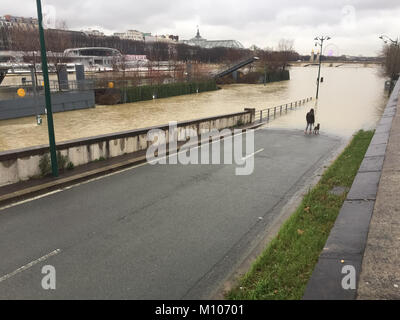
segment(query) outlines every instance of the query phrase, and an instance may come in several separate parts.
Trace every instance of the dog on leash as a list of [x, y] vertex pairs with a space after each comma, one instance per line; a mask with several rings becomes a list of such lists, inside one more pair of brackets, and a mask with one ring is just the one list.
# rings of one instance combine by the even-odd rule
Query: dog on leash
[[315, 135], [319, 134], [320, 129], [320, 125], [318, 122], [317, 126], [314, 127], [314, 133]]

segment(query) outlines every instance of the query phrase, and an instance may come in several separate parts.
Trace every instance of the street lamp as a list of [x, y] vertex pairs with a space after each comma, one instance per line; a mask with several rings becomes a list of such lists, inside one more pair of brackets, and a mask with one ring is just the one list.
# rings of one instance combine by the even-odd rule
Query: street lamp
[[[392, 92], [394, 83], [396, 76], [397, 67], [398, 61], [399, 60], [398, 56], [400, 49], [400, 43], [398, 38], [395, 40], [394, 40], [389, 37], [385, 35], [381, 35], [379, 38], [386, 44], [389, 44], [390, 46], [394, 46], [396, 47], [395, 54], [395, 60], [392, 72], [391, 77], [390, 85], [389, 94]], [[390, 45], [389, 43], [390, 41]]]
[[48, 71], [47, 57], [43, 26], [43, 18], [42, 11], [41, 0], [36, 0], [37, 5], [39, 32], [41, 50], [42, 70], [44, 82], [45, 94], [46, 105], [48, 124], [48, 130], [50, 150], [52, 170], [53, 177], [58, 177], [58, 169], [56, 149], [52, 108], [50, 91]]
[[[323, 52], [323, 42], [331, 39], [329, 36], [322, 36], [320, 37], [315, 37], [314, 41], [319, 41], [320, 49], [319, 63], [319, 67], [317, 83], [317, 88], [316, 99], [318, 99], [319, 95], [320, 76], [321, 72], [321, 63]], [[319, 45], [318, 44], [318, 42], [316, 42], [315, 46]]]

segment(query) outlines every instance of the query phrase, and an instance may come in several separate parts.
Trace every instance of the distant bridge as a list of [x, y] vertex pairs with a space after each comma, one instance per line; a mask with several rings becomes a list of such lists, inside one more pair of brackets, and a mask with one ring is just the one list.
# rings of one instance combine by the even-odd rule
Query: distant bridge
[[[374, 65], [378, 65], [382, 64], [381, 62], [377, 61], [324, 61], [326, 60], [322, 61], [322, 65], [326, 66], [339, 67], [346, 65], [357, 64]], [[290, 66], [300, 66], [304, 67], [317, 66], [320, 64], [318, 63], [314, 63], [306, 62], [300, 61], [302, 62], [292, 62], [291, 61]]]
[[225, 76], [236, 71], [237, 70], [247, 65], [259, 60], [259, 58], [257, 57], [254, 57], [247, 59], [236, 64], [223, 71], [218, 73], [215, 76], [214, 74], [214, 78], [220, 78]]

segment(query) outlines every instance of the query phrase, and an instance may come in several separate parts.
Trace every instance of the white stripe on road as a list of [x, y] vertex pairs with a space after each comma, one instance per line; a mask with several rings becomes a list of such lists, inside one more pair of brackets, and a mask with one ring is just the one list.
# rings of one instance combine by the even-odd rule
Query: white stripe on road
[[[147, 164], [157, 164], [159, 161], [173, 157], [178, 156], [181, 154], [184, 154], [192, 150], [198, 149], [202, 147], [202, 141], [200, 141], [200, 145], [193, 146], [183, 150], [179, 150], [175, 153], [160, 157], [154, 160], [147, 161], [146, 165]], [[242, 135], [247, 133], [247, 130], [243, 132], [231, 135], [228, 135], [222, 136], [224, 140], [231, 139], [236, 136]], [[221, 143], [221, 137], [218, 138], [220, 139], [215, 139], [214, 138], [212, 142], [207, 142], [207, 144], [211, 145], [217, 143]]]
[[49, 196], [53, 194], [59, 193], [60, 192], [64, 190], [62, 189], [58, 189], [53, 191], [37, 196], [24, 200], [1, 207], [0, 206], [0, 211], [2, 211], [9, 208], [26, 203], [39, 199]]
[[0, 283], [22, 272], [27, 270], [35, 265], [48, 259], [53, 256], [58, 254], [62, 250], [58, 249], [36, 260], [31, 262], [28, 264], [23, 266], [8, 274], [1, 277], [0, 279]]
[[[133, 170], [137, 168], [151, 164], [156, 161], [178, 155], [180, 153], [185, 153], [189, 150], [182, 150], [184, 151], [179, 151], [173, 154], [158, 158], [154, 160], [147, 161], [147, 162], [136, 165], [97, 177], [75, 184], [53, 191], [28, 199], [8, 205], [0, 207], [0, 211], [26, 203], [40, 199], [57, 193], [83, 185], [96, 181], [128, 171]], [[247, 131], [242, 131], [242, 132], [224, 137], [224, 139], [231, 139], [236, 136], [243, 135], [247, 133]], [[209, 142], [209, 144], [212, 144], [220, 142], [220, 139], [215, 141]], [[194, 148], [201, 148], [201, 144], [200, 146], [192, 147]], [[255, 153], [255, 154], [262, 151], [260, 150]], [[248, 159], [246, 157], [244, 160]]]
[[257, 154], [264, 151], [265, 149], [263, 148], [249, 155], [244, 158], [241, 159], [244, 161], [250, 158], [255, 156]]

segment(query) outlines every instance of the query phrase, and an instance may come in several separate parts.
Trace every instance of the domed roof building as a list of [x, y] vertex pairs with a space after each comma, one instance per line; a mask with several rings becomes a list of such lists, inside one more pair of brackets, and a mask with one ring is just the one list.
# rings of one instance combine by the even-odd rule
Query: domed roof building
[[235, 40], [208, 40], [202, 37], [201, 37], [199, 29], [197, 29], [197, 33], [195, 37], [189, 40], [183, 40], [182, 42], [189, 45], [202, 47], [203, 48], [213, 48], [220, 47], [231, 48], [244, 49], [244, 47], [239, 41]]

